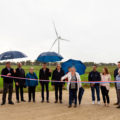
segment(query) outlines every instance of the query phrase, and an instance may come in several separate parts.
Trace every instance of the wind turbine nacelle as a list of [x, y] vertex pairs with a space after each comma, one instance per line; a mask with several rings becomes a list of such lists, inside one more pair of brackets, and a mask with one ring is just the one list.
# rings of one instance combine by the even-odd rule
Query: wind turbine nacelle
[[61, 36], [59, 36], [58, 39], [61, 39]]

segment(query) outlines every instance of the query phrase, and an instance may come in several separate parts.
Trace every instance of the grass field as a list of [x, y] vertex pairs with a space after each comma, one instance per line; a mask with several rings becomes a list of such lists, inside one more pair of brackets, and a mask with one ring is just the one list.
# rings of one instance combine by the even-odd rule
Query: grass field
[[[114, 73], [114, 69], [116, 69], [116, 66], [98, 66], [97, 70], [100, 72], [102, 72], [103, 68], [106, 67], [107, 67], [111, 75], [113, 81], [114, 79], [113, 75]], [[81, 80], [84, 81], [88, 81], [88, 73], [92, 70], [92, 66], [88, 66], [90, 67], [87, 67], [86, 72], [85, 74], [81, 76]], [[42, 67], [40, 66], [32, 66], [34, 68], [34, 72], [38, 75], [36, 76], [39, 76], [39, 69]], [[23, 66], [23, 68], [25, 71], [25, 73], [28, 73], [29, 71], [29, 69], [31, 66]], [[3, 80], [0, 76], [0, 90], [4, 89], [3, 88]], [[36, 91], [41, 91], [41, 87], [39, 84], [38, 87], [37, 86]], [[88, 88], [89, 86], [89, 84], [82, 84], [84, 88]], [[52, 91], [53, 90], [50, 82], [49, 86], [49, 90]], [[5, 66], [4, 65], [0, 65], [0, 72]], [[56, 68], [53, 66], [51, 66], [50, 69], [53, 70]], [[24, 89], [25, 92], [27, 92], [27, 89]], [[112, 86], [114, 86], [113, 82], [111, 85]], [[16, 68], [16, 66], [13, 67]]]

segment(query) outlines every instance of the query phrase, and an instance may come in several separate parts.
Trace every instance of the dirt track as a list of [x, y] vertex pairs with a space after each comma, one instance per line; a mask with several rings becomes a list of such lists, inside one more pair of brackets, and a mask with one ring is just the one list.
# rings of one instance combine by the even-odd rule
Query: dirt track
[[[45, 103], [47, 102], [42, 103], [40, 102], [41, 100], [41, 95], [40, 93], [36, 93], [36, 103], [30, 102], [32, 103], [25, 102], [27, 103], [20, 102], [22, 103], [16, 103], [15, 94], [13, 94], [13, 103], [14, 101], [15, 105], [8, 105], [7, 102], [4, 106], [0, 106], [0, 120], [114, 120], [120, 120], [120, 109], [116, 109], [116, 108], [117, 107], [112, 104], [116, 102], [116, 97], [115, 90], [116, 89], [112, 88], [110, 90], [110, 100], [111, 104], [110, 107], [103, 107], [102, 96], [101, 99], [101, 104], [99, 107], [97, 104], [93, 105], [91, 103], [91, 93], [90, 89], [86, 89], [84, 94], [81, 106], [76, 108], [72, 107], [73, 108], [68, 108], [68, 93], [67, 91], [63, 91], [63, 104], [57, 103], [56, 105], [54, 102], [54, 92], [50, 92], [50, 103]], [[28, 101], [28, 95], [26, 92], [24, 95], [26, 100]], [[0, 104], [2, 101], [1, 102], [2, 94], [0, 94]]]

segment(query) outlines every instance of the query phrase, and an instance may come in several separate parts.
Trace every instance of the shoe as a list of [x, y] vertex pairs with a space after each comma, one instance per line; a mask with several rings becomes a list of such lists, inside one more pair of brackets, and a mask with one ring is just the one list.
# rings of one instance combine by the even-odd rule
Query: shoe
[[120, 108], [120, 106], [119, 106], [115, 108]]
[[2, 102], [1, 105], [4, 105], [5, 103], [6, 102]]
[[34, 99], [33, 102], [36, 102]]
[[92, 101], [93, 106], [95, 103], [95, 101]]
[[78, 107], [76, 106], [78, 105], [74, 105], [74, 108]]
[[62, 104], [62, 100], [60, 100], [61, 105]]
[[31, 100], [30, 100], [27, 102], [31, 102]]
[[45, 101], [43, 100], [40, 102], [43, 103]]
[[49, 100], [47, 100], [47, 103], [49, 103]]
[[97, 105], [100, 105], [100, 101], [96, 102], [99, 104]]
[[24, 99], [20, 101], [25, 102], [26, 102]]
[[59, 101], [57, 100], [53, 103], [57, 103]]
[[119, 103], [114, 103], [114, 105], [119, 105]]
[[18, 99], [17, 102], [18, 103], [20, 103]]
[[9, 102], [7, 103], [13, 105], [15, 104], [11, 101]]
[[72, 106], [73, 105], [69, 105], [68, 108], [71, 108]]

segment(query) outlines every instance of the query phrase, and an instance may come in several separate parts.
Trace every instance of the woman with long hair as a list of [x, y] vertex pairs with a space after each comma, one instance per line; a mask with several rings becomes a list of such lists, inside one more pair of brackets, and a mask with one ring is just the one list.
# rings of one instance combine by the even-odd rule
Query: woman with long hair
[[[101, 83], [101, 92], [102, 92], [102, 97], [103, 97], [104, 106], [106, 106], [109, 107], [109, 103], [110, 103], [110, 98], [109, 98], [109, 94], [108, 94], [110, 89], [110, 83], [106, 83], [106, 82], [111, 81], [111, 77], [107, 68], [105, 67], [105, 68], [103, 68], [103, 73], [101, 74], [101, 82], [103, 82], [103, 83]], [[106, 104], [106, 100], [107, 100], [107, 104]], [[105, 82], [105, 83], [104, 83]]]

